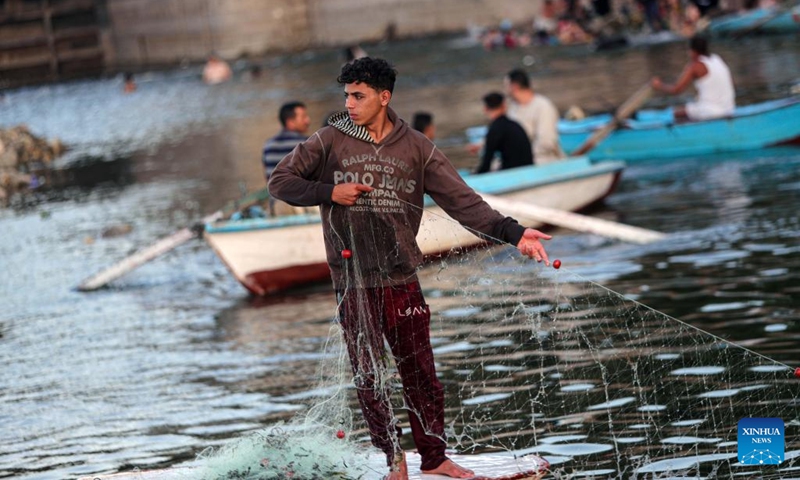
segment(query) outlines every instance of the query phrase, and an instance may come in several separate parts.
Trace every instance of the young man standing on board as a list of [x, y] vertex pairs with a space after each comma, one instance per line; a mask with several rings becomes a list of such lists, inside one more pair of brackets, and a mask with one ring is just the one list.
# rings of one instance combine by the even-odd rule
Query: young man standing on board
[[458, 465], [445, 456], [444, 411], [444, 391], [436, 375], [430, 337], [430, 311], [422, 295], [416, 272], [423, 260], [416, 239], [422, 216], [424, 194], [430, 195], [451, 217], [491, 241], [512, 243], [525, 255], [550, 265], [541, 240], [552, 238], [536, 230], [523, 228], [514, 219], [500, 215], [463, 181], [446, 157], [423, 134], [412, 129], [389, 106], [397, 73], [385, 60], [365, 57], [343, 66], [338, 81], [344, 88], [346, 111], [332, 116], [328, 126], [319, 130], [279, 163], [268, 182], [271, 195], [298, 206], [320, 205], [327, 259], [340, 303], [338, 313], [351, 362], [359, 402], [374, 445], [386, 454], [390, 480], [407, 480], [409, 471], [398, 438], [400, 431], [390, 403], [384, 346], [384, 336], [392, 351], [401, 378], [414, 441], [422, 459], [421, 472], [470, 479], [475, 473]]

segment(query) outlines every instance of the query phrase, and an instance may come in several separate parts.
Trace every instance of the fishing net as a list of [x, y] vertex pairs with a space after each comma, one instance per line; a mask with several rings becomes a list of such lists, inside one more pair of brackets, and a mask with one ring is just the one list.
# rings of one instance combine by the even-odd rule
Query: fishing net
[[354, 409], [350, 406], [349, 389], [351, 378], [347, 354], [342, 342], [341, 327], [334, 325], [322, 350], [322, 359], [317, 369], [318, 384], [309, 395], [313, 401], [303, 413], [294, 416], [291, 421], [274, 425], [229, 443], [218, 449], [208, 449], [200, 455], [199, 472], [192, 472], [191, 476], [214, 480], [233, 479], [351, 479], [362, 478], [370, 470], [368, 449], [360, 442], [351, 437], [354, 427]]
[[[547, 268], [523, 257], [512, 246], [470, 247], [462, 228], [448, 218], [428, 214], [421, 229], [420, 244], [443, 246], [418, 275], [431, 315], [430, 332], [436, 371], [445, 396], [444, 425], [427, 432], [445, 440], [450, 450], [464, 454], [493, 454], [523, 459], [534, 453], [547, 459], [555, 478], [790, 478], [800, 476], [800, 381], [791, 367], [761, 354], [746, 338], [723, 339], [637, 302], [635, 295], [623, 296], [572, 271], [567, 260], [561, 269]], [[361, 363], [371, 368], [353, 372], [338, 323], [333, 325], [318, 372], [319, 384], [309, 391], [307, 409], [285, 424], [275, 425], [207, 454], [201, 463], [204, 479], [381, 478], [387, 471], [384, 456], [370, 444], [367, 426], [355, 396], [359, 387], [379, 390], [378, 399], [393, 407], [388, 429], [401, 428], [403, 436], [389, 436], [397, 450], [414, 450], [409, 417], [426, 418], [427, 411], [417, 411], [408, 403], [393, 355], [363, 337], [357, 342]], [[783, 421], [785, 444], [772, 443], [746, 452], [738, 445], [738, 422], [747, 418], [775, 418]], [[334, 313], [347, 307], [360, 318], [368, 317], [373, 301], [360, 294], [356, 284], [339, 293]], [[360, 253], [354, 249], [345, 261], [356, 266]], [[374, 322], [366, 322], [358, 328], [375, 328]], [[413, 305], [402, 313], [415, 314]]]

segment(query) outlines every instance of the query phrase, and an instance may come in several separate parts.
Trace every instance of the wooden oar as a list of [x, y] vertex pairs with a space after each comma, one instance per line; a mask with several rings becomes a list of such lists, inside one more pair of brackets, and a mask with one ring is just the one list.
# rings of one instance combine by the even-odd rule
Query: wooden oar
[[631, 115], [643, 105], [648, 100], [652, 93], [652, 88], [649, 82], [638, 89], [636, 92], [617, 109], [611, 121], [593, 133], [583, 144], [570, 154], [572, 156], [577, 156], [585, 154], [596, 146], [618, 127]]
[[480, 193], [483, 199], [494, 208], [507, 215], [534, 220], [548, 224], [566, 228], [577, 231], [595, 234], [638, 244], [645, 244], [663, 239], [666, 235], [659, 232], [583, 215], [563, 210], [545, 207]]
[[213, 222], [228, 216], [236, 210], [250, 206], [269, 198], [269, 191], [265, 188], [247, 195], [238, 200], [230, 202], [219, 210], [203, 218], [193, 226], [187, 227], [159, 240], [150, 246], [131, 255], [83, 281], [77, 288], [81, 291], [92, 291], [100, 288], [117, 278], [168, 252], [198, 235], [206, 223]]

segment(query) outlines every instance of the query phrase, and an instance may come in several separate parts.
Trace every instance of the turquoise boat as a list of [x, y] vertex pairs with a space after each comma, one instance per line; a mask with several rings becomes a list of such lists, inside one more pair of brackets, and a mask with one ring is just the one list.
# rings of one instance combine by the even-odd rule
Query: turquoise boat
[[[636, 118], [626, 122], [623, 128], [617, 130], [587, 154], [593, 160], [613, 159], [631, 161], [665, 158], [673, 158], [724, 152], [751, 150], [797, 141], [800, 137], [800, 96], [738, 107], [732, 116], [703, 121], [676, 123], [671, 109], [638, 111]], [[611, 120], [610, 114], [572, 122], [562, 122], [559, 126], [562, 148], [568, 152], [576, 150], [598, 128]]]
[[[671, 109], [659, 110], [644, 110], [637, 112], [636, 118], [626, 121], [624, 126], [615, 131], [587, 154], [592, 161], [609, 160], [640, 161], [653, 159], [676, 158], [726, 152], [760, 149], [771, 146], [797, 142], [800, 138], [800, 96], [738, 107], [732, 116], [703, 121], [675, 123]], [[560, 142], [565, 152], [575, 151], [596, 130], [611, 120], [611, 114], [604, 114], [577, 121], [559, 121]], [[482, 141], [486, 127], [474, 127], [466, 130], [471, 143]]]
[[723, 36], [747, 33], [775, 33], [773, 34], [800, 32], [800, 5], [788, 10], [766, 9], [757, 9], [741, 13], [734, 13], [712, 20], [706, 30], [713, 35]]

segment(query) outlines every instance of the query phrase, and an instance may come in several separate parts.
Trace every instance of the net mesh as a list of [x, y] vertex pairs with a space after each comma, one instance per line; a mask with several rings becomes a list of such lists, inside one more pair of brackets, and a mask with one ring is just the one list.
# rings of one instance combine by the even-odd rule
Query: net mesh
[[[512, 247], [471, 248], [463, 228], [443, 216], [426, 214], [419, 239], [421, 245], [440, 245], [440, 254], [418, 273], [431, 314], [431, 340], [437, 375], [445, 391], [444, 433], [429, 430], [427, 434], [441, 437], [452, 451], [467, 454], [490, 453], [521, 458], [534, 453], [548, 459], [553, 477], [632, 478], [791, 478], [800, 475], [800, 419], [798, 405], [800, 383], [792, 368], [741, 344], [732, 343], [648, 307], [571, 272], [568, 264], [556, 271], [524, 258]], [[381, 478], [386, 472], [385, 458], [370, 444], [368, 430], [356, 399], [357, 388], [375, 388], [392, 413], [388, 423], [403, 430], [403, 436], [389, 436], [395, 450], [413, 450], [409, 416], [424, 418], [427, 412], [414, 410], [405, 399], [396, 363], [381, 341], [377, 346], [366, 337], [383, 334], [373, 321], [359, 325], [359, 352], [367, 369], [353, 371], [338, 323], [332, 327], [313, 392], [320, 392], [305, 411], [285, 424], [270, 427], [203, 456], [203, 479], [327, 478]], [[785, 424], [785, 444], [752, 452], [739, 452], [736, 433], [740, 418], [781, 418]], [[367, 318], [372, 307], [354, 283], [347, 286], [336, 308], [358, 308], [358, 318]], [[783, 453], [781, 464], [771, 466], [773, 456]]]

